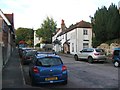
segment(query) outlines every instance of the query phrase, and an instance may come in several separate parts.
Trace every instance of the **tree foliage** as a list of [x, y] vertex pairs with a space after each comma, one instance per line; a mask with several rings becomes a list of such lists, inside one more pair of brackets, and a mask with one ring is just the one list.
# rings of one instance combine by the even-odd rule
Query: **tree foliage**
[[108, 9], [105, 7], [105, 6], [100, 9], [98, 7], [98, 9], [95, 14], [91, 21], [92, 21], [93, 32], [95, 35], [95, 37], [93, 37], [93, 46], [95, 47], [102, 43], [103, 43], [109, 40], [119, 38], [120, 34], [120, 24], [119, 26], [120, 22], [120, 16], [119, 12], [117, 8], [114, 4], [111, 4]]
[[47, 43], [51, 43], [52, 41], [52, 34], [55, 32], [57, 24], [56, 23], [53, 19], [54, 18], [51, 18], [47, 17], [46, 20], [45, 19], [41, 25], [41, 28], [37, 29], [36, 33], [38, 37], [42, 37], [43, 42]]
[[17, 29], [16, 32], [16, 44], [20, 43], [18, 42], [22, 40], [23, 40], [30, 46], [32, 46], [33, 45], [34, 33], [33, 29], [27, 28], [23, 28], [21, 27]]

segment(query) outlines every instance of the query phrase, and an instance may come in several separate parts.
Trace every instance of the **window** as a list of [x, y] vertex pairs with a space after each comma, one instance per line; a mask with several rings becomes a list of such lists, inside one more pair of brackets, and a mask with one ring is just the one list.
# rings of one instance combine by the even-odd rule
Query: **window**
[[90, 47], [89, 46], [89, 44], [87, 43], [83, 43], [83, 49], [86, 48]]
[[62, 62], [60, 58], [48, 57], [44, 57], [46, 58], [41, 58], [37, 61], [37, 65], [40, 66], [50, 66], [61, 65], [62, 63]]
[[88, 35], [88, 30], [83, 30], [83, 35]]
[[102, 49], [96, 49], [96, 52], [104, 52], [104, 50]]
[[93, 52], [95, 50], [90, 48], [86, 50], [88, 51], [86, 52]]
[[83, 49], [82, 52], [87, 52], [87, 49]]

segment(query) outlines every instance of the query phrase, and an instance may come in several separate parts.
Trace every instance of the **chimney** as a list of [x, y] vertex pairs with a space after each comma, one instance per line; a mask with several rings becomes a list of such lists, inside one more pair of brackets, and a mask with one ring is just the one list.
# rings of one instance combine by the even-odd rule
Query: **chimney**
[[62, 31], [65, 31], [66, 26], [65, 25], [63, 18], [61, 21], [61, 27]]

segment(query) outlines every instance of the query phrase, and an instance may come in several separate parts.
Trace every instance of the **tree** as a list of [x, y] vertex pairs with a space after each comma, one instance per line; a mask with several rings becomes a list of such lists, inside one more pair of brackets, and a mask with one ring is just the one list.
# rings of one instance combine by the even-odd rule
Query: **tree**
[[108, 9], [108, 19], [107, 26], [106, 30], [108, 34], [107, 39], [108, 40], [115, 39], [120, 37], [120, 24], [119, 26], [120, 22], [120, 17], [119, 10], [116, 8], [118, 7], [113, 4], [112, 3]]
[[19, 41], [23, 40], [30, 46], [32, 46], [33, 45], [34, 33], [33, 29], [27, 28], [23, 28], [21, 27], [17, 29], [16, 32], [16, 43], [17, 45]]
[[93, 29], [93, 33], [95, 33], [95, 37], [93, 41], [94, 41], [93, 46], [96, 46], [100, 44], [101, 43], [105, 42], [106, 40], [107, 32], [106, 31], [107, 17], [107, 9], [105, 6], [103, 7], [102, 8], [97, 10], [94, 16], [95, 21], [94, 22]]
[[52, 34], [55, 32], [57, 24], [56, 23], [53, 19], [54, 18], [51, 18], [47, 17], [46, 20], [45, 19], [41, 25], [41, 28], [37, 29], [36, 33], [38, 37], [42, 37], [44, 43], [52, 43]]
[[100, 9], [98, 7], [98, 11], [97, 9], [96, 12], [94, 16], [94, 17], [91, 18], [93, 32], [95, 35], [95, 37], [93, 37], [93, 43], [92, 41], [93, 47], [95, 47], [101, 44], [102, 43], [106, 42], [106, 41], [119, 38], [120, 34], [120, 24], [119, 26], [120, 22], [120, 16], [119, 12], [117, 8], [118, 7], [113, 4], [111, 4], [108, 9], [105, 7], [105, 6]]

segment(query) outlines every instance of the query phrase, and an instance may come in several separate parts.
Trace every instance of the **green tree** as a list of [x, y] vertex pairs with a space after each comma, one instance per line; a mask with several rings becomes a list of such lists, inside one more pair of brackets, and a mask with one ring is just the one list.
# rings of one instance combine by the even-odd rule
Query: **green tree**
[[57, 24], [56, 23], [53, 19], [54, 18], [51, 18], [47, 17], [46, 20], [45, 19], [41, 25], [41, 28], [37, 29], [36, 33], [38, 37], [39, 37], [41, 38], [42, 36], [43, 42], [47, 43], [51, 43], [52, 41], [52, 34], [55, 32]]
[[119, 10], [118, 10], [116, 5], [113, 4], [112, 3], [108, 9], [108, 19], [107, 26], [106, 30], [108, 34], [107, 39], [108, 40], [115, 39], [120, 37], [120, 17]]
[[107, 34], [106, 30], [107, 18], [107, 9], [105, 6], [103, 7], [102, 8], [97, 10], [94, 16], [94, 21], [95, 19], [93, 27], [93, 33], [95, 33], [95, 38], [93, 40], [93, 46], [95, 46], [95, 47], [101, 43], [105, 42], [106, 40]]
[[19, 42], [19, 41], [24, 40], [29, 46], [33, 46], [34, 33], [33, 29], [27, 28], [23, 28], [21, 27], [17, 29], [16, 32], [16, 44], [20, 43]]
[[119, 26], [120, 22], [120, 16], [119, 12], [117, 8], [118, 7], [113, 4], [111, 4], [108, 9], [105, 7], [105, 6], [100, 9], [98, 7], [98, 11], [97, 9], [96, 12], [94, 16], [94, 17], [91, 18], [93, 32], [95, 35], [95, 37], [93, 37], [93, 43], [92, 41], [93, 47], [99, 46], [98, 45], [107, 41], [110, 40], [119, 38], [120, 34], [120, 24]]

